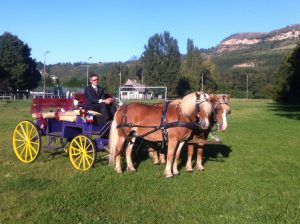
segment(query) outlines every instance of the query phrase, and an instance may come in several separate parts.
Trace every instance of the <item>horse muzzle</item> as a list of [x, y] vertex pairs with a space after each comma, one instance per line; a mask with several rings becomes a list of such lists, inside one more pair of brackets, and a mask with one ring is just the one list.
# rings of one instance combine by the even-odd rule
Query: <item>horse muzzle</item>
[[200, 128], [201, 129], [205, 130], [209, 128], [209, 124], [210, 124], [208, 120], [204, 119], [206, 120], [199, 120], [197, 123], [197, 124]]
[[225, 131], [227, 128], [227, 124], [217, 123], [218, 131], [220, 132], [221, 131]]

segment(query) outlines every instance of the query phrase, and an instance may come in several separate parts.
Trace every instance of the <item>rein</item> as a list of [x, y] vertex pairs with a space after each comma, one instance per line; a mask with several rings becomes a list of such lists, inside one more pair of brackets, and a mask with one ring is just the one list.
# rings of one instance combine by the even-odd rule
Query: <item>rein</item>
[[122, 128], [122, 129], [124, 136], [126, 136], [125, 129], [126, 127], [131, 128], [137, 127], [138, 128], [151, 128], [153, 129], [149, 131], [144, 134], [139, 136], [140, 137], [142, 138], [159, 130], [162, 130], [163, 142], [163, 144], [168, 141], [168, 134], [167, 130], [168, 128], [179, 127], [184, 127], [193, 130], [193, 131], [199, 129], [201, 126], [201, 120], [200, 122], [198, 113], [200, 112], [199, 105], [206, 101], [208, 101], [207, 97], [205, 95], [204, 99], [200, 99], [200, 94], [198, 95], [196, 94], [197, 97], [195, 106], [196, 108], [196, 120], [194, 123], [190, 117], [190, 122], [176, 121], [167, 123], [166, 121], [166, 117], [167, 111], [169, 104], [169, 102], [165, 102], [162, 110], [161, 121], [159, 126], [155, 125], [151, 126], [151, 125], [144, 126], [146, 125], [139, 125], [132, 123], [128, 123], [127, 120], [127, 106], [129, 105], [126, 105], [122, 115], [122, 121], [118, 126], [117, 124], [117, 128]]

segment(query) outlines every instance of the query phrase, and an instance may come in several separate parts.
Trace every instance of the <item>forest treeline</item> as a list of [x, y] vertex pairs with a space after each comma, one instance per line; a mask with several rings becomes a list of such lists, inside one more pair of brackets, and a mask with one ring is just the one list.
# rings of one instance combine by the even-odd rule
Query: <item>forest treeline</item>
[[[62, 87], [75, 87], [84, 88], [87, 82], [87, 68], [90, 73], [97, 73], [101, 79], [101, 83], [108, 91], [116, 93], [120, 84], [124, 84], [127, 79], [134, 79], [148, 86], [168, 86], [168, 96], [182, 96], [190, 92], [202, 90], [207, 92], [226, 93], [238, 98], [245, 98], [247, 93], [248, 98], [271, 98], [281, 101], [297, 101], [295, 95], [300, 88], [299, 73], [299, 43], [291, 51], [284, 48], [275, 51], [267, 44], [256, 46], [252, 49], [236, 51], [217, 56], [195, 46], [192, 39], [187, 39], [187, 53], [183, 55], [179, 51], [177, 40], [166, 31], [161, 34], [155, 34], [149, 38], [142, 55], [125, 62], [98, 63], [92, 64], [85, 62], [55, 64], [45, 66], [46, 85], [51, 85], [51, 76], [57, 76]], [[31, 48], [15, 35], [7, 32], [0, 36], [0, 91], [16, 91], [16, 89], [33, 89], [43, 85], [42, 77], [44, 66], [42, 62], [37, 62], [31, 58]], [[234, 65], [250, 62], [251, 66], [239, 67]]]

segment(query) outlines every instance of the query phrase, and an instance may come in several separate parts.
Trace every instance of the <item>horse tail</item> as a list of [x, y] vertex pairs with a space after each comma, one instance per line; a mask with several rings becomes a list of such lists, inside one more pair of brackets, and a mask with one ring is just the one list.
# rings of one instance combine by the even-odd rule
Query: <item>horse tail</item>
[[[117, 147], [118, 139], [118, 133], [116, 119], [115, 119], [114, 119], [111, 125], [111, 127], [109, 137], [109, 151], [110, 149], [109, 164], [111, 165], [115, 165], [115, 159]], [[116, 118], [116, 116], [114, 117]]]

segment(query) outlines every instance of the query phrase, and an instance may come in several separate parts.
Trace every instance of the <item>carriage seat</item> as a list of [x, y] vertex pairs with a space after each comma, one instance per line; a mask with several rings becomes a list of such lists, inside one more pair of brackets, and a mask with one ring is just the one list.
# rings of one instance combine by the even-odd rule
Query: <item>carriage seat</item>
[[[80, 111], [79, 109], [77, 110], [64, 111], [50, 112], [45, 112], [41, 113], [42, 117], [45, 119], [53, 118], [57, 118], [58, 120], [63, 121], [75, 122], [77, 117], [78, 116], [80, 115]], [[90, 111], [89, 109], [88, 113], [94, 115], [92, 116], [97, 116], [101, 115], [101, 113], [94, 111]], [[32, 114], [33, 118], [38, 118], [37, 114], [35, 113]]]
[[75, 102], [73, 102], [75, 107], [79, 108], [80, 107], [85, 108], [86, 101], [86, 97], [85, 97], [84, 93], [75, 93], [73, 97], [73, 101]]

